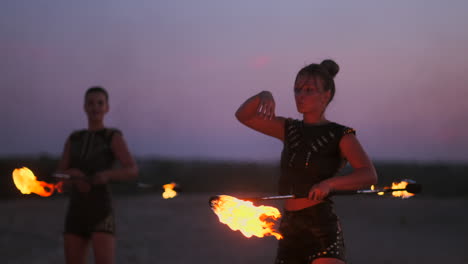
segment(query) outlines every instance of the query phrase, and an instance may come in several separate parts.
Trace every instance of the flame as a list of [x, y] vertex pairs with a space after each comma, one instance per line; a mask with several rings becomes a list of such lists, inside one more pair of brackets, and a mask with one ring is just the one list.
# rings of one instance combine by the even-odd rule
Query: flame
[[173, 182], [168, 184], [163, 185], [164, 190], [165, 190], [163, 194], [162, 195], [164, 199], [174, 198], [177, 194], [177, 193], [174, 189], [176, 185], [177, 184]]
[[216, 213], [220, 221], [228, 226], [235, 231], [239, 230], [243, 235], [249, 238], [253, 236], [261, 237], [268, 236], [274, 236], [277, 240], [282, 239], [282, 235], [277, 232], [273, 229], [275, 223], [273, 222], [282, 216], [277, 208], [269, 206], [254, 206], [252, 202], [240, 200], [234, 197], [226, 195], [220, 195], [218, 200], [212, 206], [213, 211]]
[[[382, 192], [377, 192], [377, 195], [383, 195], [386, 193]], [[373, 185], [372, 184], [370, 189], [372, 190], [375, 190], [375, 186]]]
[[[408, 198], [413, 196], [415, 195], [406, 191], [395, 191], [391, 194], [395, 197]], [[405, 189], [408, 184], [408, 182], [406, 181], [403, 181], [399, 182], [393, 182], [391, 188], [392, 189]]]
[[15, 169], [12, 174], [13, 180], [17, 188], [24, 194], [36, 193], [37, 194], [44, 197], [47, 197], [53, 194], [55, 188], [55, 184], [51, 184], [41, 181], [36, 181], [36, 177], [30, 169], [24, 167], [19, 169]]

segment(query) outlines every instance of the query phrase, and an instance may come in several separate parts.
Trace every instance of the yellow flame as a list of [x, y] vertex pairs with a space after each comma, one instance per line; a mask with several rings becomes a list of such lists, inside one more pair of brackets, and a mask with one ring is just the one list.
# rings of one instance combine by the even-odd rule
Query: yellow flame
[[240, 200], [234, 197], [225, 195], [220, 195], [218, 200], [212, 207], [213, 211], [216, 213], [221, 223], [228, 225], [231, 229], [235, 231], [239, 230], [244, 236], [249, 238], [253, 236], [261, 237], [268, 236], [273, 236], [279, 240], [283, 236], [274, 230], [274, 221], [280, 218], [281, 214], [277, 208], [269, 206], [254, 206], [252, 202]]
[[[406, 191], [395, 191], [391, 193], [393, 194], [392, 195], [396, 197], [407, 198], [414, 196], [415, 195]], [[400, 181], [402, 182], [393, 182], [392, 185], [391, 189], [405, 189], [408, 184], [408, 182], [404, 181]]]
[[[384, 195], [384, 192], [377, 192], [377, 195]], [[373, 185], [372, 184], [370, 189], [372, 190], [375, 190], [375, 186]]]
[[19, 169], [15, 169], [12, 174], [13, 180], [17, 188], [24, 194], [28, 194], [35, 193], [41, 196], [45, 197], [49, 196], [53, 194], [55, 188], [54, 184], [50, 184], [42, 181], [37, 181], [36, 177], [31, 170], [25, 167]]
[[176, 184], [176, 183], [173, 182], [168, 184], [163, 185], [164, 190], [165, 190], [163, 194], [162, 195], [164, 199], [174, 198], [177, 194], [177, 192], [173, 190], [175, 188]]

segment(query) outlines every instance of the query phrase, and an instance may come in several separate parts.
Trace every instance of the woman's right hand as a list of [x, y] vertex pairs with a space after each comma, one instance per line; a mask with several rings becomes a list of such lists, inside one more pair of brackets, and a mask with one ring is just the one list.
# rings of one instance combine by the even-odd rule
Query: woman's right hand
[[70, 175], [71, 179], [73, 185], [76, 186], [79, 192], [89, 192], [91, 188], [91, 184], [88, 181], [85, 174], [80, 170], [75, 168], [72, 168], [65, 171], [66, 174]]
[[262, 91], [262, 92], [258, 94], [260, 101], [257, 108], [256, 114], [264, 119], [272, 120], [275, 116], [275, 102], [272, 94], [268, 91]]
[[284, 141], [284, 130], [285, 118], [275, 115], [275, 101], [270, 91], [263, 91], [246, 100], [237, 110], [235, 116], [240, 122], [250, 128], [262, 133], [276, 138]]

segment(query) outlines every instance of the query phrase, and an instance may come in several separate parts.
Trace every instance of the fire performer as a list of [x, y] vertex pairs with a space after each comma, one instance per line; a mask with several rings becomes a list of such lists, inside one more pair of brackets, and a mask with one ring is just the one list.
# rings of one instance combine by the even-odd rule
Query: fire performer
[[[275, 115], [275, 102], [272, 94], [268, 91], [263, 91], [250, 98], [240, 106], [236, 113], [237, 119], [246, 126], [282, 141], [284, 145], [281, 157], [281, 175], [279, 181], [279, 195], [293, 194], [299, 198], [285, 200], [284, 211], [279, 229], [280, 234], [284, 237], [278, 244], [276, 263], [285, 263], [342, 264], [346, 262], [343, 235], [339, 220], [334, 212], [333, 203], [328, 196], [329, 192], [343, 190], [353, 190], [369, 186], [376, 183], [377, 177], [374, 166], [355, 135], [354, 129], [328, 120], [325, 116], [325, 111], [335, 94], [334, 78], [340, 67], [332, 60], [325, 60], [319, 64], [311, 64], [301, 69], [297, 74], [294, 84], [294, 93], [297, 110], [303, 115], [303, 120], [296, 120]], [[352, 174], [338, 175], [339, 170], [344, 166], [348, 161], [353, 168]]]
[[[70, 199], [65, 220], [64, 245], [66, 263], [86, 263], [90, 242], [93, 249], [95, 263], [114, 263], [115, 253], [115, 221], [108, 182], [135, 179], [138, 174], [138, 168], [134, 159], [128, 149], [122, 133], [118, 129], [106, 128], [104, 124], [104, 117], [109, 111], [108, 93], [104, 88], [97, 86], [88, 89], [85, 94], [84, 107], [88, 121], [88, 128], [73, 132], [66, 141], [61, 160], [58, 166], [58, 173], [69, 175], [70, 178], [61, 182], [63, 187], [70, 190]], [[115, 161], [121, 162], [119, 167], [114, 166]]]

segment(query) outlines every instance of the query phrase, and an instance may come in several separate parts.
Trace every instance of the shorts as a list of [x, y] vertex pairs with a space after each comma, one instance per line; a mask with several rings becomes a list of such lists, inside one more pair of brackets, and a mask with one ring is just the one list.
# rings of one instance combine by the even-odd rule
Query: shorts
[[309, 264], [314, 260], [318, 258], [336, 258], [345, 261], [345, 248], [342, 230], [338, 218], [334, 212], [333, 207], [331, 202], [323, 202], [314, 206], [295, 211], [285, 211], [280, 224], [279, 233], [283, 235], [283, 239], [279, 240], [275, 264]]
[[111, 234], [115, 234], [116, 229], [115, 222], [115, 218], [112, 210], [102, 210], [101, 212], [97, 212], [94, 210], [87, 210], [70, 207], [68, 211], [65, 220], [65, 234], [74, 234], [82, 237], [87, 239], [91, 238], [92, 233], [98, 232], [102, 232]]

